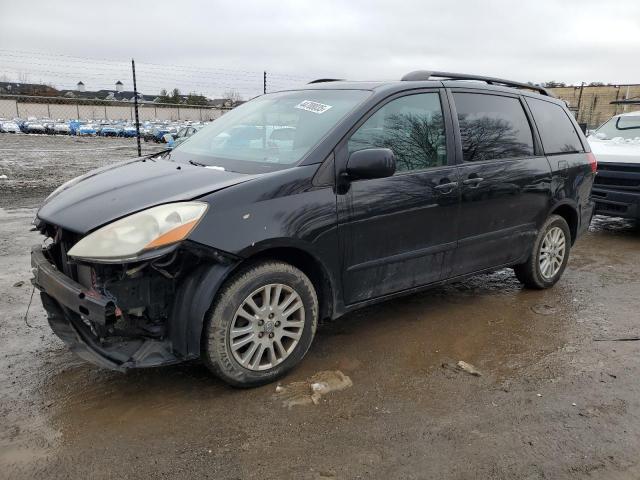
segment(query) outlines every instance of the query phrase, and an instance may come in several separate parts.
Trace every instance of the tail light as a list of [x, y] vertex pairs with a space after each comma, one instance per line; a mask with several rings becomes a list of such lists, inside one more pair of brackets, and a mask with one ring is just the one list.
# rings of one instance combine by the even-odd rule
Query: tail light
[[587, 158], [589, 162], [591, 169], [592, 172], [595, 173], [597, 169], [597, 160], [595, 156], [592, 152], [588, 152], [587, 154]]

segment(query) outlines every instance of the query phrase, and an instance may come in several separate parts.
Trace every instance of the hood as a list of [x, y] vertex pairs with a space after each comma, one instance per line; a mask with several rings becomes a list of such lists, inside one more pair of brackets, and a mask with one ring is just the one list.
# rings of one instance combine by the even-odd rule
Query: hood
[[157, 159], [139, 159], [91, 172], [47, 200], [37, 213], [39, 219], [46, 222], [80, 234], [85, 234], [103, 225], [132, 213], [164, 203], [191, 200], [201, 196], [254, 178], [255, 176], [206, 168], [192, 165]]
[[601, 139], [591, 136], [588, 139], [592, 152], [595, 156], [598, 163], [631, 163], [640, 165], [640, 141], [634, 140], [625, 140], [621, 138], [607, 139]]

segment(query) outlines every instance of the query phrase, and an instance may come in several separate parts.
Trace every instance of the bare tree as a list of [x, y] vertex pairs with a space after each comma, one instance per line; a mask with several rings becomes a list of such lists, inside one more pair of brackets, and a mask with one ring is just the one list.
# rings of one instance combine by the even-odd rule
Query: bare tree
[[233, 103], [231, 104], [236, 104], [237, 102], [242, 101], [242, 97], [238, 90], [232, 88], [224, 92], [223, 97], [224, 99], [229, 100]]

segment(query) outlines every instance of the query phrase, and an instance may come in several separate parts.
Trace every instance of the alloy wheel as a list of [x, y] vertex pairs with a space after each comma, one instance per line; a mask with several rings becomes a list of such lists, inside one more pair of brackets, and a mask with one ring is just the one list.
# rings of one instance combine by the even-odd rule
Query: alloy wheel
[[244, 300], [236, 312], [228, 333], [228, 339], [233, 357], [243, 367], [249, 370], [256, 371], [268, 370], [283, 362], [295, 348], [303, 333], [305, 321], [305, 309], [300, 295], [292, 288], [283, 284], [268, 284], [257, 289]]
[[560, 227], [552, 227], [546, 234], [541, 244], [539, 259], [540, 274], [547, 280], [552, 279], [558, 272], [561, 268], [565, 257], [566, 249], [566, 240], [564, 232]]

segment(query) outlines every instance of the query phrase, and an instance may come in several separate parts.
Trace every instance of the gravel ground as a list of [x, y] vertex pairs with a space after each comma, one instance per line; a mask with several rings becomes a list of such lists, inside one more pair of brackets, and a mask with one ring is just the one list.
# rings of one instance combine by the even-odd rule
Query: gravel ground
[[[0, 207], [14, 206], [16, 199], [23, 203], [38, 202], [59, 185], [68, 180], [95, 168], [137, 156], [136, 140], [131, 138], [92, 137], [0, 134], [0, 176], [7, 175], [7, 179], [0, 179]], [[141, 141], [143, 155], [162, 150], [162, 144], [148, 143]]]
[[[25, 322], [24, 316], [31, 295], [28, 247], [40, 238], [28, 229], [38, 201], [61, 181], [99, 165], [132, 155], [134, 143], [127, 140], [31, 137], [0, 139], [0, 173], [10, 177], [0, 184], [0, 419], [0, 469], [3, 478], [291, 478], [314, 479], [348, 478], [469, 479], [640, 479], [640, 342], [628, 339], [640, 337], [640, 231], [624, 221], [596, 217], [589, 233], [575, 247], [564, 278], [550, 291], [524, 291], [508, 269], [358, 311], [321, 328], [304, 363], [280, 383], [251, 390], [234, 390], [219, 382], [198, 364], [120, 374], [100, 369], [75, 358], [51, 333], [37, 296]], [[310, 399], [310, 382], [325, 381], [336, 390]], [[455, 367], [460, 359], [476, 367], [482, 376], [473, 376]], [[32, 155], [27, 149], [54, 150], [65, 149], [64, 153]], [[98, 146], [121, 146], [122, 150], [97, 150]]]

